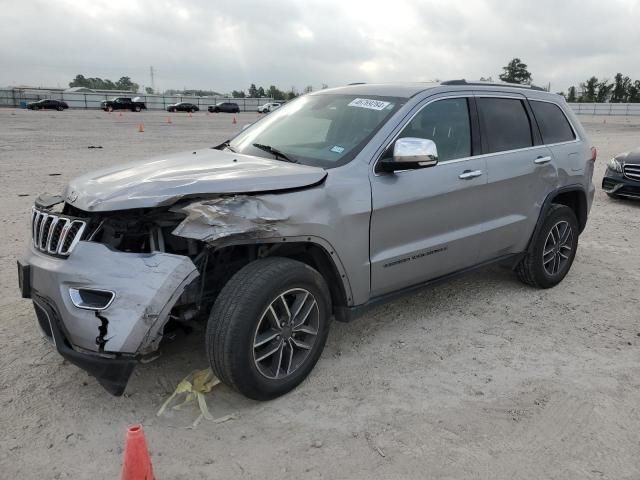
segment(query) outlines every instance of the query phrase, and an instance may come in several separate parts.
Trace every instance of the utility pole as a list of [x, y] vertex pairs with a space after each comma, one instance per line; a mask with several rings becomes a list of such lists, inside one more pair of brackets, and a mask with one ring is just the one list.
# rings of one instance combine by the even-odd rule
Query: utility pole
[[157, 94], [156, 90], [154, 76], [154, 67], [152, 66], [150, 66], [150, 73], [151, 87], [155, 95], [156, 92]]

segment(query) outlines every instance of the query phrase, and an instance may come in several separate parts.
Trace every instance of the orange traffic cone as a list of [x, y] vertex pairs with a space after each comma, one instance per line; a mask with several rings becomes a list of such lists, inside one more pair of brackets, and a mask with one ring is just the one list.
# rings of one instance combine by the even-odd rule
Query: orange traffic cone
[[232, 124], [237, 124], [237, 121], [235, 115], [233, 118]]
[[171, 124], [172, 122], [170, 117], [167, 117], [167, 124]]
[[138, 128], [138, 132], [141, 133], [145, 132], [144, 131], [144, 128], [142, 123], [140, 123]]
[[126, 436], [126, 440], [121, 477], [122, 480], [155, 480], [152, 466], [142, 425], [138, 424], [129, 427]]

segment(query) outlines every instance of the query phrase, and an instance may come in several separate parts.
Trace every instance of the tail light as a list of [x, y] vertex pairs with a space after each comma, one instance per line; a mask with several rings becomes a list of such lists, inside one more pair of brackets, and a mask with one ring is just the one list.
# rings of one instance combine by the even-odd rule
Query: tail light
[[597, 151], [596, 147], [592, 146], [591, 149], [591, 156], [590, 160], [593, 162], [595, 162], [597, 157]]

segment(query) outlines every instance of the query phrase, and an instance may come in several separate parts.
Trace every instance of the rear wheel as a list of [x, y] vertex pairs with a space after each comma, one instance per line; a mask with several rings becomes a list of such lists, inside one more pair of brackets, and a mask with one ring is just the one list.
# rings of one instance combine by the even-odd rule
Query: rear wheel
[[56, 109], [58, 111], [62, 111], [65, 109], [61, 106], [57, 106]]
[[330, 316], [330, 295], [324, 279], [317, 271], [305, 264], [288, 258], [271, 257], [254, 261], [243, 268], [232, 277], [219, 294], [208, 320], [206, 340], [208, 358], [214, 373], [226, 384], [250, 398], [258, 400], [268, 400], [284, 394], [296, 387], [311, 371], [322, 353], [329, 330]]
[[135, 112], [139, 112], [141, 111], [141, 107], [139, 106], [135, 106], [134, 108]]
[[553, 204], [550, 209], [539, 232], [534, 240], [533, 247], [517, 267], [517, 273], [522, 282], [538, 288], [549, 288], [558, 284], [567, 274], [573, 262], [577, 250], [579, 229], [576, 217], [572, 209], [564, 205]]

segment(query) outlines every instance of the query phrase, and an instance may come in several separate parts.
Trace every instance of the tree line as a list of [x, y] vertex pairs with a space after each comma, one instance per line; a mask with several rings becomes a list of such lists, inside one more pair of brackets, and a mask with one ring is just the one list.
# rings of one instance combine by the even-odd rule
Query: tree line
[[[284, 91], [272, 85], [267, 89], [261, 86], [257, 88], [256, 84], [252, 83], [246, 92], [243, 90], [233, 90], [231, 95], [235, 98], [256, 98], [269, 97], [275, 100], [288, 101], [297, 97], [301, 94], [293, 85], [288, 91]], [[303, 89], [302, 94], [313, 92], [313, 87], [309, 85]], [[329, 86], [323, 83], [321, 89], [325, 89]]]
[[640, 80], [633, 80], [629, 77], [618, 72], [614, 77], [613, 83], [606, 79], [600, 80], [594, 76], [579, 84], [579, 90], [574, 86], [569, 87], [566, 96], [567, 102], [588, 103], [640, 103]]
[[130, 77], [126, 76], [121, 77], [118, 81], [114, 82], [112, 80], [95, 77], [86, 78], [83, 74], [79, 74], [69, 83], [69, 87], [85, 87], [94, 90], [115, 90], [128, 91], [134, 93], [138, 91], [139, 85], [133, 82]]

